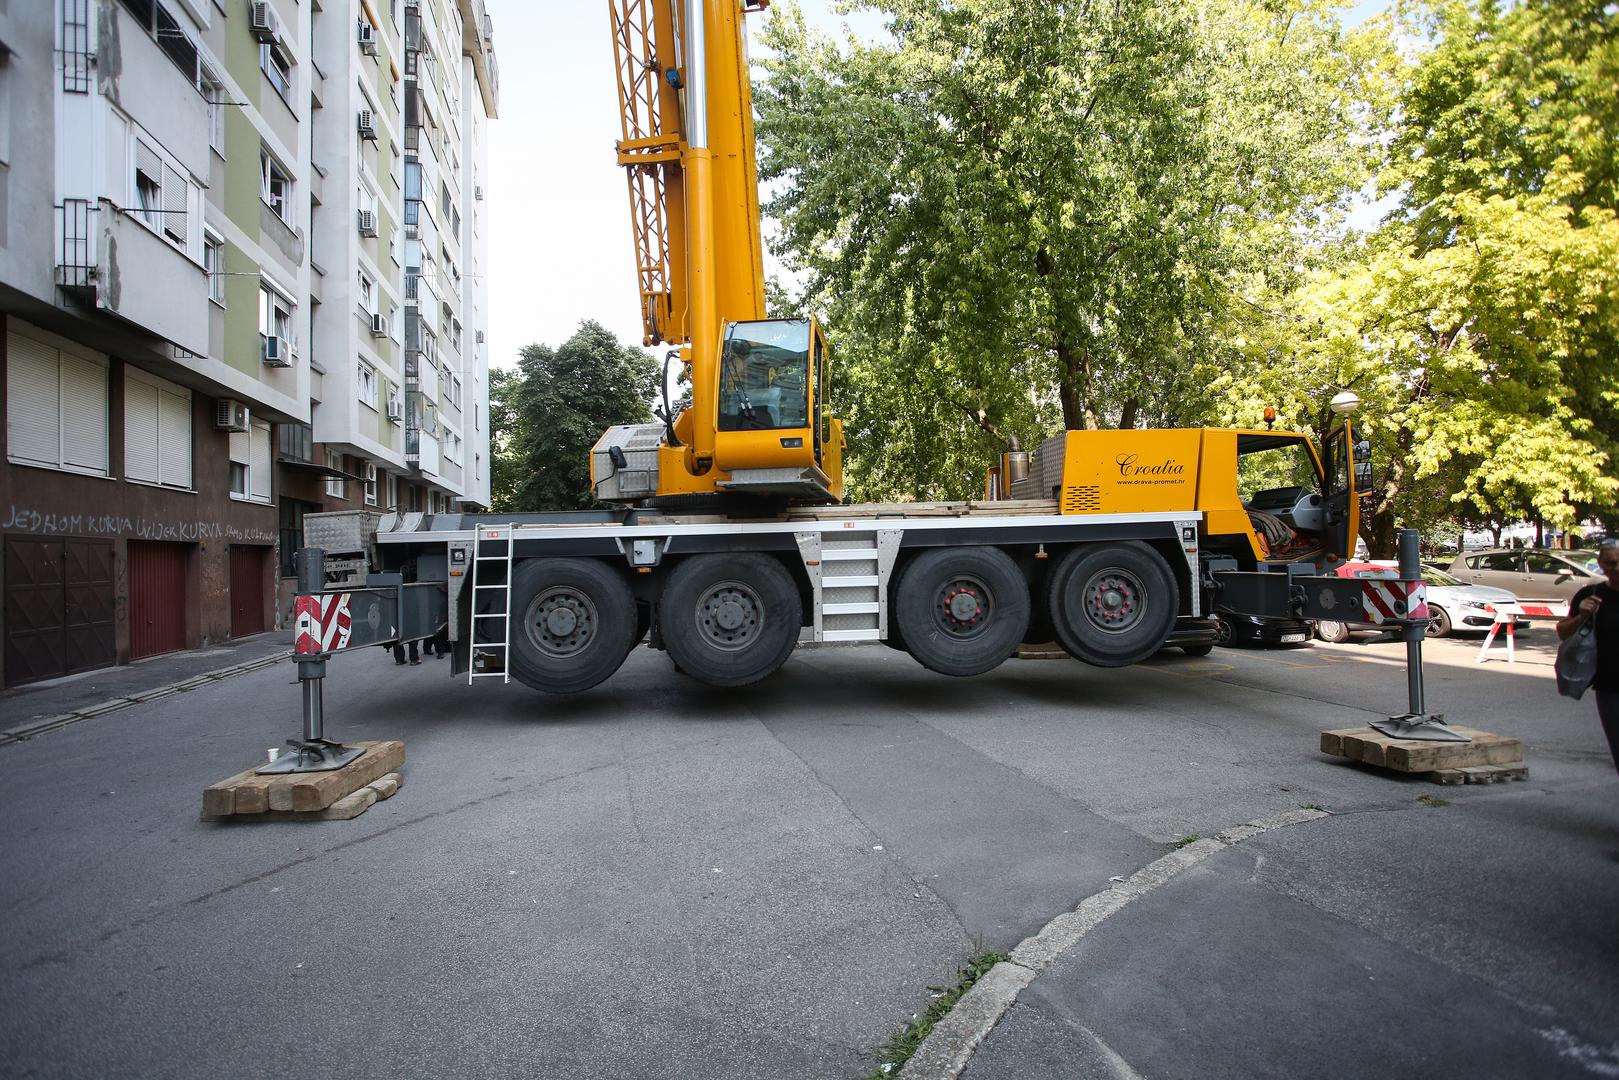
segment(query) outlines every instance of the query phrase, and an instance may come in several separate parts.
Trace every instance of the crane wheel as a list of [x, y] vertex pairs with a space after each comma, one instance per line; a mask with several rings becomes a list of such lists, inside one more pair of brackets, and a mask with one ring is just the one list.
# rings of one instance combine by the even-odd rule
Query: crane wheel
[[606, 679], [618, 669], [636, 640], [637, 618], [635, 599], [623, 576], [601, 560], [550, 557], [523, 561], [514, 568], [511, 593], [513, 620], [509, 630], [510, 674], [526, 685], [552, 694], [585, 691]]
[[1057, 640], [1076, 659], [1100, 667], [1122, 667], [1142, 661], [1161, 649], [1175, 622], [1179, 608], [1178, 584], [1159, 553], [1145, 543], [1133, 542], [1079, 546], [1067, 553], [1053, 570], [1048, 588], [1048, 603]]
[[701, 682], [715, 687], [739, 687], [761, 680], [781, 668], [797, 643], [803, 619], [802, 601], [796, 583], [779, 562], [767, 556], [747, 553], [697, 555], [686, 559], [672, 571], [658, 604], [658, 627], [664, 645], [678, 669]]
[[991, 547], [931, 548], [912, 559], [903, 570], [897, 586], [893, 615], [906, 647], [913, 657], [930, 670], [952, 676], [971, 676], [989, 671], [1010, 657], [1024, 639], [1030, 620], [1029, 585], [1014, 561], [1005, 552]]

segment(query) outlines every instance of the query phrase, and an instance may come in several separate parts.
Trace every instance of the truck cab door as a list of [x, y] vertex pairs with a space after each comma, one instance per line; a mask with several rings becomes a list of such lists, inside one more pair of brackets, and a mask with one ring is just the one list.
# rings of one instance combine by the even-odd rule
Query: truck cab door
[[1324, 446], [1324, 469], [1323, 488], [1326, 555], [1346, 560], [1353, 559], [1357, 540], [1359, 536], [1360, 498], [1370, 487], [1371, 465], [1369, 447], [1365, 442], [1355, 442], [1350, 422], [1346, 419], [1343, 425], [1329, 435]]

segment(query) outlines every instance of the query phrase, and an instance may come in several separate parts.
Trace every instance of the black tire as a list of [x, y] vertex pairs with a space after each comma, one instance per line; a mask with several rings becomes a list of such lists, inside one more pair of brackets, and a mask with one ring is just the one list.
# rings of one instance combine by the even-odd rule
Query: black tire
[[1080, 546], [1067, 553], [1054, 569], [1047, 597], [1057, 640], [1073, 657], [1097, 667], [1120, 667], [1140, 662], [1162, 648], [1177, 618], [1180, 604], [1178, 583], [1161, 556], [1149, 546], [1139, 542]]
[[1316, 635], [1320, 640], [1330, 643], [1346, 643], [1350, 637], [1350, 631], [1347, 624], [1338, 620], [1319, 620], [1316, 624]]
[[514, 570], [511, 595], [513, 619], [510, 629], [510, 674], [529, 687], [549, 693], [572, 693], [589, 689], [611, 676], [621, 664], [636, 640], [637, 620], [634, 598], [624, 576], [607, 564], [593, 559], [553, 558], [521, 561]]
[[932, 548], [911, 559], [900, 576], [892, 616], [911, 655], [928, 669], [950, 676], [970, 676], [988, 672], [1012, 656], [1026, 635], [1031, 617], [1028, 583], [1014, 561], [1002, 550], [988, 547]]
[[796, 645], [802, 624], [802, 599], [792, 578], [779, 562], [764, 555], [744, 554], [703, 554], [687, 558], [671, 574], [658, 605], [658, 620], [662, 641], [677, 669], [706, 684], [718, 687], [739, 687], [761, 680], [781, 668]]
[[1450, 636], [1453, 630], [1453, 624], [1448, 614], [1443, 608], [1430, 604], [1430, 621], [1427, 625], [1425, 633], [1427, 637], [1438, 638]]
[[1194, 657], [1205, 657], [1212, 653], [1214, 646], [1211, 642], [1202, 644], [1179, 646], [1187, 656]]

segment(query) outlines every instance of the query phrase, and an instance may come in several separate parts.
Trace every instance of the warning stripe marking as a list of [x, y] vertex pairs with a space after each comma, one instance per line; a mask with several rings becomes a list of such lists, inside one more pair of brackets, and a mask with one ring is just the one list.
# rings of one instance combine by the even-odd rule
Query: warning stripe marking
[[352, 636], [352, 619], [349, 593], [301, 595], [295, 599], [295, 654], [312, 655], [340, 650], [347, 647]]

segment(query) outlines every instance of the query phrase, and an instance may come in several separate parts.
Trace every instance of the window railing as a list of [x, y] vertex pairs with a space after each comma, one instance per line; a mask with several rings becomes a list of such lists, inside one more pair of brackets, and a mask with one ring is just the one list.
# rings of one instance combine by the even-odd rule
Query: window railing
[[96, 281], [95, 255], [91, 230], [94, 210], [87, 199], [66, 199], [55, 211], [57, 216], [59, 245], [57, 256], [58, 284], [68, 288], [94, 288]]

